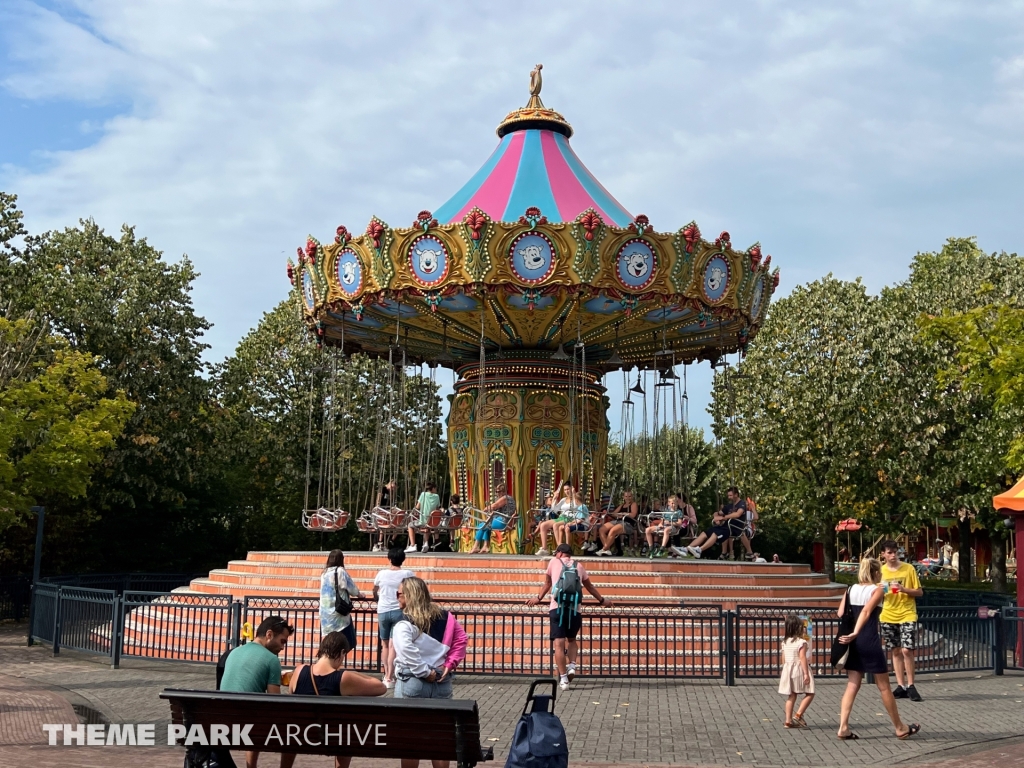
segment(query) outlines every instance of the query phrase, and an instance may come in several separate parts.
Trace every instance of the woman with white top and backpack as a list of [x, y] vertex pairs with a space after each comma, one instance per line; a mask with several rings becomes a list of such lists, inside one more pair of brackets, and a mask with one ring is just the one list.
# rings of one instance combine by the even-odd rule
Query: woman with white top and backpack
[[[341, 631], [348, 641], [350, 649], [356, 647], [356, 635], [350, 614], [352, 598], [361, 598], [362, 594], [344, 567], [344, 552], [336, 548], [329, 553], [325, 569], [321, 576], [319, 609], [322, 637], [334, 631]], [[339, 593], [343, 598], [340, 604], [338, 600]], [[344, 612], [338, 612], [340, 606]]]
[[[405, 617], [395, 625], [391, 640], [395, 651], [395, 669], [396, 677], [395, 698], [430, 698], [449, 699], [453, 697], [452, 686], [454, 672], [459, 663], [465, 659], [468, 637], [455, 616], [432, 601], [427, 585], [421, 578], [409, 577], [402, 581], [397, 592], [399, 604]], [[402, 768], [416, 768], [420, 761], [416, 759], [401, 759]], [[448, 768], [450, 761], [432, 760], [433, 768]]]

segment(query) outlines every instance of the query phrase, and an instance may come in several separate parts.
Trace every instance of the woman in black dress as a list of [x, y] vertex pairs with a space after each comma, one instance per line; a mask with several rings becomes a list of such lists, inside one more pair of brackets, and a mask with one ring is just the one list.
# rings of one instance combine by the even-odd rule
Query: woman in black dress
[[[343, 670], [344, 659], [350, 648], [348, 640], [341, 631], [333, 631], [323, 636], [314, 664], [301, 664], [295, 668], [290, 679], [289, 687], [291, 694], [317, 696], [383, 696], [388, 689], [380, 679], [351, 670]], [[348, 768], [352, 757], [335, 757], [335, 768]]]
[[861, 560], [859, 571], [859, 583], [851, 587], [841, 604], [837, 614], [842, 617], [847, 610], [852, 611], [855, 624], [852, 632], [839, 638], [840, 642], [851, 645], [846, 666], [848, 683], [842, 699], [838, 739], [850, 740], [859, 738], [850, 728], [849, 720], [853, 705], [862, 683], [864, 674], [873, 673], [881, 696], [882, 702], [892, 721], [898, 738], [907, 739], [921, 730], [918, 724], [905, 725], [900, 718], [896, 702], [891, 690], [887, 663], [879, 632], [879, 618], [884, 591], [881, 585], [881, 563], [873, 557]]

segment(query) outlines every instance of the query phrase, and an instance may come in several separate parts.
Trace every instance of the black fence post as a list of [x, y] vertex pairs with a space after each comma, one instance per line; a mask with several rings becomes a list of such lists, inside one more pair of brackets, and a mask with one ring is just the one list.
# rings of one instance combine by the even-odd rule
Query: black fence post
[[725, 666], [725, 682], [726, 686], [736, 686], [736, 668], [734, 665], [734, 658], [736, 655], [736, 649], [735, 637], [738, 627], [736, 620], [736, 612], [731, 610], [725, 612], [724, 650], [723, 651]]
[[34, 638], [33, 638], [36, 613], [35, 602], [36, 604], [36, 583], [30, 584], [29, 597], [28, 628], [27, 645], [30, 647], [34, 645]]
[[62, 593], [63, 587], [58, 587], [55, 596], [54, 621], [52, 649], [52, 655], [55, 656], [59, 655], [61, 638], [62, 606]]
[[994, 616], [993, 639], [993, 654], [994, 652], [993, 664], [994, 674], [997, 676], [1003, 676], [1005, 668], [1005, 626], [1002, 611], [998, 611]]
[[242, 619], [242, 603], [239, 601], [232, 601], [229, 608], [228, 648], [232, 649], [236, 647], [240, 644], [241, 627]]
[[123, 593], [119, 594], [115, 594], [113, 606], [113, 615], [111, 631], [111, 665], [112, 669], [118, 669], [122, 653], [124, 638], [124, 627], [126, 619], [126, 615], [124, 609]]

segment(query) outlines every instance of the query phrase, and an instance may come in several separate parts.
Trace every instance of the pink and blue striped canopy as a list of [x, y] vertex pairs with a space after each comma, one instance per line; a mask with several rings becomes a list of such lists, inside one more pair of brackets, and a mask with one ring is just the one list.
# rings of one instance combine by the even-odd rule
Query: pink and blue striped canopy
[[491, 157], [460, 190], [433, 214], [442, 224], [460, 221], [473, 207], [478, 207], [496, 221], [517, 221], [529, 207], [536, 206], [550, 222], [570, 222], [588, 208], [594, 208], [607, 223], [626, 228], [634, 218], [600, 183], [583, 164], [572, 150], [566, 137], [548, 129], [525, 129], [505, 135]]

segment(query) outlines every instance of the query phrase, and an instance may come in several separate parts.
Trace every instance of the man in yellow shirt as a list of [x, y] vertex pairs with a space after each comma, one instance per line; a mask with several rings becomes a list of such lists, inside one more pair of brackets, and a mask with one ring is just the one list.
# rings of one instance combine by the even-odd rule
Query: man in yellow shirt
[[916, 702], [923, 701], [914, 684], [914, 653], [916, 645], [917, 621], [916, 599], [924, 594], [916, 570], [911, 564], [900, 562], [898, 543], [887, 539], [881, 546], [883, 564], [881, 569], [882, 581], [885, 591], [880, 619], [882, 636], [886, 650], [892, 650], [892, 660], [897, 686], [893, 694], [895, 698], [908, 698]]

